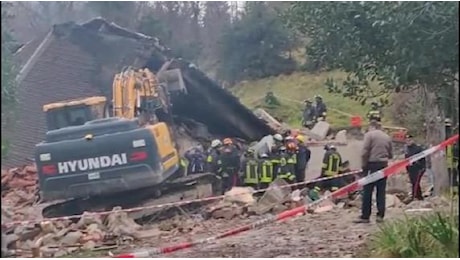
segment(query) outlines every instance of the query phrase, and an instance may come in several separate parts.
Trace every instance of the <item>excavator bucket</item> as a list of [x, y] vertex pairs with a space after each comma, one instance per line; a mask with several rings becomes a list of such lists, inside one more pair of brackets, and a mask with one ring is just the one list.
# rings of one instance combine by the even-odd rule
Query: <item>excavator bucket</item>
[[168, 68], [172, 61], [169, 61], [164, 64], [163, 65], [157, 73], [157, 77], [160, 82], [166, 84], [168, 92], [174, 92], [178, 91], [186, 93], [187, 92], [182, 74], [180, 70], [181, 69], [174, 69], [168, 70]]

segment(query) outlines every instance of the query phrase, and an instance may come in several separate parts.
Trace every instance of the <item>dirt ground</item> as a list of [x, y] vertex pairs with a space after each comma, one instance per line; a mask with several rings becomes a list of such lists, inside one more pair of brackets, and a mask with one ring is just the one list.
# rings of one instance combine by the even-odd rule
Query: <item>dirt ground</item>
[[[243, 257], [247, 258], [272, 257], [358, 257], [370, 234], [377, 229], [376, 223], [366, 224], [355, 224], [351, 222], [359, 216], [359, 208], [352, 208], [348, 209], [335, 209], [327, 212], [315, 214], [309, 214], [288, 219], [282, 222], [272, 223], [260, 228], [187, 249], [162, 256], [169, 257]], [[216, 219], [200, 222], [188, 233], [183, 233], [172, 235], [166, 233], [143, 243], [137, 243], [134, 247], [119, 249], [112, 253], [135, 252], [146, 248], [166, 246], [182, 242], [205, 238], [212, 236], [236, 227], [256, 221], [265, 216], [254, 216], [246, 219], [220, 220]], [[351, 140], [347, 146], [339, 146], [338, 149], [344, 160], [349, 160], [353, 170], [361, 167], [360, 154], [362, 141]], [[324, 151], [323, 147], [311, 147], [312, 155], [307, 172], [306, 179], [312, 179], [319, 176]], [[388, 208], [387, 213], [387, 220], [402, 214], [403, 208]]]
[[[369, 235], [379, 227], [373, 220], [370, 224], [355, 224], [351, 222], [359, 215], [359, 208], [337, 209], [322, 213], [300, 216], [276, 223], [269, 224], [263, 227], [201, 245], [188, 249], [164, 255], [157, 257], [172, 257], [176, 258], [189, 257], [231, 257], [254, 258], [295, 257], [357, 257], [361, 255], [366, 242], [369, 240]], [[258, 218], [250, 218], [252, 219], [227, 221], [223, 220], [216, 220], [201, 222], [210, 229], [205, 232], [206, 228], [200, 227], [193, 232], [186, 234], [180, 234], [161, 236], [154, 238], [129, 248], [128, 247], [114, 251], [113, 253], [120, 253], [141, 251], [145, 248], [166, 246], [196, 239], [205, 238], [226, 231], [231, 228], [253, 222]], [[389, 208], [387, 212], [387, 219], [402, 215], [403, 210], [399, 208]]]

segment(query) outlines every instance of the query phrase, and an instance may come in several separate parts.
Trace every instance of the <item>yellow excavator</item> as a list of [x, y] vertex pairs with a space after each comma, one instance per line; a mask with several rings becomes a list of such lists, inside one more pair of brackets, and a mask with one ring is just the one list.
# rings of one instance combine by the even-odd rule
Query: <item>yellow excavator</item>
[[44, 105], [43, 110], [46, 114], [48, 130], [44, 141], [36, 145], [35, 159], [39, 175], [40, 195], [42, 200], [50, 203], [41, 213], [46, 217], [80, 214], [85, 211], [108, 210], [115, 206], [129, 207], [137, 204], [141, 201], [152, 198], [157, 198], [166, 193], [193, 189], [195, 183], [210, 185], [206, 197], [220, 192], [220, 180], [213, 174], [207, 173], [185, 176], [181, 166], [173, 128], [170, 98], [171, 94], [187, 92], [180, 70], [166, 70], [167, 64], [155, 74], [147, 69], [127, 68], [115, 75], [113, 82], [113, 101], [108, 103], [105, 97], [91, 97], [65, 101]]

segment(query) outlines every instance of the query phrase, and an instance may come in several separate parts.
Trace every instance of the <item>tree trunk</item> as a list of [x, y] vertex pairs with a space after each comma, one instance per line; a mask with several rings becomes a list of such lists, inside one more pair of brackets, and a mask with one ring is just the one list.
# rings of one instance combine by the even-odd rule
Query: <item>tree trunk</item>
[[[444, 122], [444, 114], [437, 99], [436, 94], [424, 87], [425, 99], [425, 106], [426, 110], [425, 114], [426, 128], [426, 139], [428, 144], [436, 145], [443, 141], [446, 138]], [[447, 172], [447, 167], [445, 155], [445, 152], [443, 151], [444, 156], [437, 156], [431, 158], [432, 162], [432, 169], [434, 173], [434, 191], [435, 195], [440, 195], [441, 192], [445, 190], [449, 187], [449, 180]]]

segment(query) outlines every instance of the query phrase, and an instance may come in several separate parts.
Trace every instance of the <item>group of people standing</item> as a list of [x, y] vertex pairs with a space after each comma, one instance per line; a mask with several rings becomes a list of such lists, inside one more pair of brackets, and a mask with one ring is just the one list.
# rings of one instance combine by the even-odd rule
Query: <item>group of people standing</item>
[[282, 179], [289, 183], [302, 182], [305, 178], [305, 172], [311, 153], [305, 144], [304, 136], [300, 135], [293, 136], [289, 134], [283, 137], [280, 133], [273, 136], [273, 145], [268, 152], [262, 153], [256, 152], [253, 148], [249, 148], [244, 151], [234, 144], [230, 138], [227, 138], [222, 141], [216, 139], [211, 144], [207, 157], [208, 170], [219, 175], [222, 179], [224, 192], [230, 189], [234, 186], [240, 185], [249, 186], [257, 189], [262, 188], [266, 188], [277, 178]]
[[[206, 152], [201, 148], [193, 148], [184, 155], [187, 160], [186, 167], [189, 174], [197, 173], [210, 172], [214, 173], [222, 178], [223, 190], [226, 191], [235, 186], [248, 186], [258, 189], [266, 188], [277, 178], [282, 179], [290, 184], [299, 183], [303, 183], [305, 179], [306, 170], [311, 157], [311, 153], [304, 136], [294, 132], [288, 131], [282, 134], [276, 134], [272, 136], [273, 142], [267, 151], [263, 152], [254, 150], [254, 148], [243, 149], [230, 138], [226, 138], [222, 140], [216, 139], [212, 141], [210, 147]], [[325, 177], [333, 177], [344, 172], [342, 157], [334, 145], [325, 145], [324, 150], [325, 150], [320, 178]], [[314, 187], [317, 191], [322, 189], [334, 190], [345, 185], [344, 180], [337, 178], [332, 179], [321, 183]]]
[[303, 111], [302, 122], [302, 126], [311, 129], [317, 121], [324, 121], [326, 120], [327, 112], [327, 108], [324, 102], [323, 103], [323, 99], [320, 95], [316, 95], [315, 98], [315, 105], [313, 105], [312, 99], [308, 99], [304, 100], [305, 106]]

